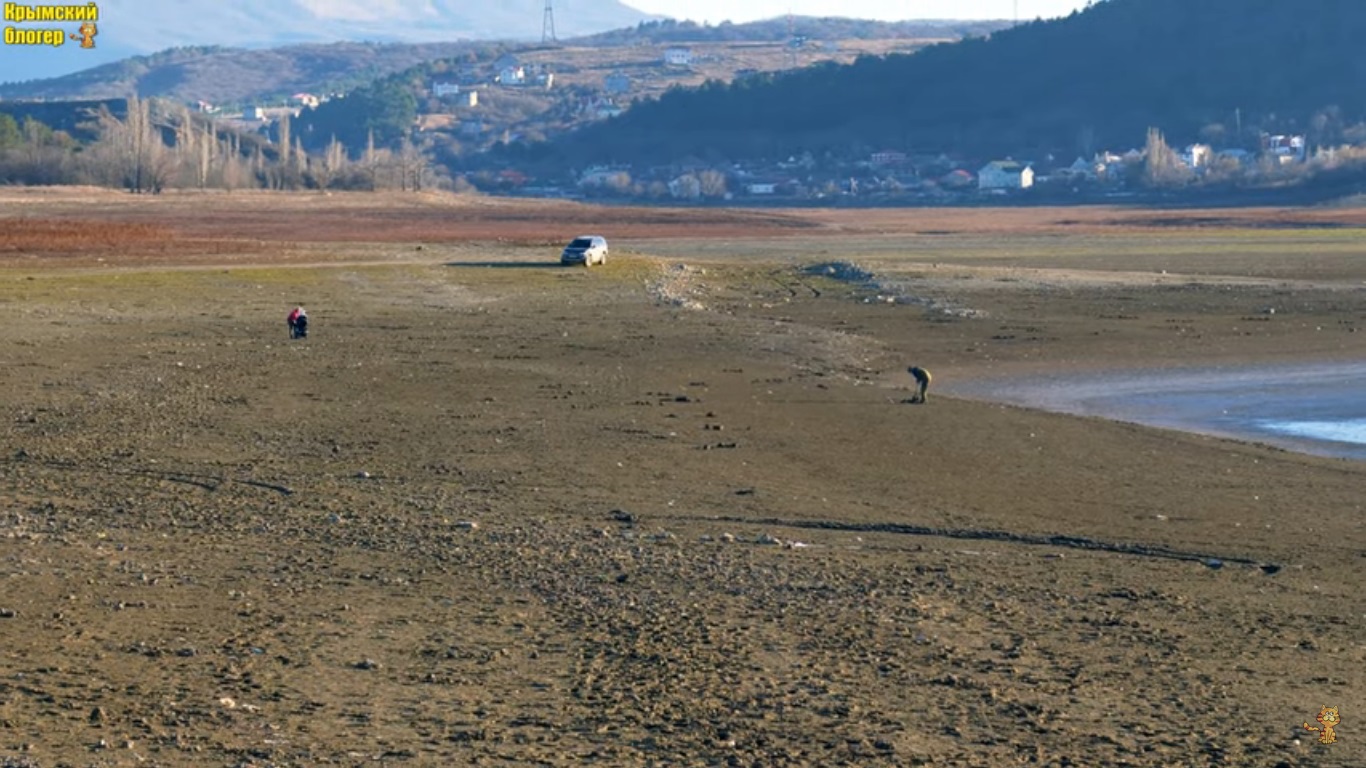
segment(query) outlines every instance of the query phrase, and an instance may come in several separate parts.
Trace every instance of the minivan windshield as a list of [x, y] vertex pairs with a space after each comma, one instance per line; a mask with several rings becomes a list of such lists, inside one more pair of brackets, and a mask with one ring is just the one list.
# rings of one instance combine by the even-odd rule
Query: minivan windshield
[[592, 242], [591, 238], [577, 238], [570, 243], [569, 247], [574, 248], [588, 248], [592, 246]]

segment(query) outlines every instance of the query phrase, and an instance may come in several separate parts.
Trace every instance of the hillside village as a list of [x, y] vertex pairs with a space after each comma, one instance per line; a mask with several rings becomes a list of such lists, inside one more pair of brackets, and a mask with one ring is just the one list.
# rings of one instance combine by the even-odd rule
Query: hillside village
[[[800, 150], [778, 156], [727, 157], [718, 152], [653, 158], [651, 162], [575, 164], [536, 151], [593, 124], [608, 125], [636, 105], [682, 90], [747, 80], [777, 80], [819, 64], [848, 64], [890, 54], [916, 52], [945, 40], [917, 38], [821, 40], [797, 36], [781, 41], [657, 42], [612, 46], [546, 44], [473, 48], [384, 78], [367, 87], [411, 102], [380, 146], [367, 148], [364, 132], [341, 141], [328, 131], [380, 119], [373, 111], [393, 104], [351, 99], [354, 108], [330, 129], [309, 120], [361, 91], [300, 92], [248, 103], [216, 104], [202, 98], [188, 100], [199, 128], [191, 127], [185, 104], [162, 104], [156, 126], [183, 167], [158, 174], [166, 184], [205, 183], [215, 175], [191, 156], [200, 139], [178, 148], [184, 137], [210, 132], [221, 146], [218, 177], [282, 188], [446, 187], [494, 194], [558, 198], [683, 203], [922, 205], [1111, 199], [1164, 191], [1218, 188], [1235, 190], [1287, 184], [1361, 158], [1366, 140], [1326, 143], [1321, 135], [1228, 130], [1220, 140], [1168, 147], [1160, 133], [1133, 137], [1130, 145], [1104, 148], [1079, 139], [1077, 152], [1038, 152], [1026, 146], [1001, 155], [974, 155], [947, 141], [922, 140], [919, 147], [850, 145], [843, 148]], [[57, 131], [49, 151], [73, 151], [81, 120], [60, 113], [60, 103], [7, 102], [0, 105], [19, 124], [31, 117]], [[118, 99], [70, 107], [88, 113], [104, 107], [115, 121], [128, 118]], [[0, 180], [57, 179], [59, 171], [3, 174]], [[80, 183], [117, 178], [118, 173], [70, 172]], [[290, 166], [282, 172], [269, 171], [271, 161]], [[407, 170], [380, 173], [386, 162]]]
[[[529, 196], [703, 203], [742, 200], [750, 204], [816, 202], [945, 204], [1024, 197], [1123, 197], [1144, 186], [1211, 181], [1252, 181], [1286, 175], [1317, 160], [1308, 153], [1305, 135], [1263, 135], [1256, 149], [1193, 144], [1174, 152], [1164, 179], [1146, 178], [1148, 148], [1140, 145], [1067, 158], [971, 158], [936, 152], [921, 154], [885, 148], [858, 158], [817, 158], [808, 152], [778, 160], [719, 163], [695, 161], [646, 167], [601, 165], [549, 174], [479, 155], [495, 146], [521, 140], [525, 131], [535, 132], [537, 138], [620, 115], [635, 102], [656, 97], [673, 87], [694, 87], [710, 80], [726, 81], [782, 71], [786, 67], [917, 48], [927, 43], [885, 42], [654, 46], [604, 51], [546, 47], [443, 68], [424, 80], [418, 91], [418, 111], [411, 129], [412, 139], [453, 175], [487, 193]], [[297, 93], [285, 105], [255, 106], [232, 112], [200, 101], [194, 107], [227, 127], [274, 137], [281, 118], [294, 118], [340, 94]], [[455, 145], [461, 154], [439, 151]], [[508, 104], [520, 107], [509, 116]]]

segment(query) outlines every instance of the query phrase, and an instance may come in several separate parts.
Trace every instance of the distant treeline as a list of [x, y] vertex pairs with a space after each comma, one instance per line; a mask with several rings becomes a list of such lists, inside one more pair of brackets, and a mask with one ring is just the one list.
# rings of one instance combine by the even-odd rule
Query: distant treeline
[[[210, 121], [191, 113], [186, 106], [135, 99], [104, 103], [28, 105], [3, 104], [0, 113], [0, 185], [91, 185], [121, 188], [137, 193], [156, 193], [173, 188], [353, 189], [358, 190], [391, 189], [463, 188], [433, 164], [429, 156], [405, 137], [396, 141], [393, 148], [378, 146], [370, 133], [353, 149], [334, 139], [315, 152], [306, 151], [301, 140], [290, 135], [290, 120], [282, 120], [274, 144], [260, 136], [219, 129]], [[41, 107], [72, 130], [55, 128], [36, 119]], [[18, 106], [29, 109], [17, 117], [7, 112]]]
[[726, 22], [714, 25], [672, 19], [640, 23], [636, 26], [606, 32], [578, 39], [573, 42], [604, 46], [618, 46], [653, 43], [744, 42], [782, 42], [795, 37], [817, 40], [859, 39], [864, 40], [903, 39], [956, 39], [987, 35], [1011, 25], [1004, 21], [912, 21], [890, 22], [831, 17], [785, 16], [767, 20], [737, 24]]

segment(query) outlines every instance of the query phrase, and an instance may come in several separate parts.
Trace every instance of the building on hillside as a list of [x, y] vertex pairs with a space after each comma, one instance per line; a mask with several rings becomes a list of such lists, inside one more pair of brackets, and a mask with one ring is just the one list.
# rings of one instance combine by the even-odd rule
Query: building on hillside
[[465, 106], [471, 108], [477, 107], [479, 103], [479, 96], [478, 91], [471, 89], [462, 94], [457, 103], [461, 106]]
[[613, 72], [604, 79], [603, 90], [609, 94], [623, 94], [629, 92], [631, 85], [631, 79], [623, 73], [617, 72]]
[[1033, 186], [1034, 180], [1034, 171], [1030, 165], [1011, 160], [990, 162], [978, 172], [978, 186], [980, 190], [989, 191], [994, 190], [1027, 189]]
[[675, 47], [665, 49], [663, 56], [663, 62], [666, 66], [677, 67], [691, 67], [693, 60], [693, 55], [691, 50], [687, 48]]
[[297, 104], [302, 108], [317, 108], [321, 101], [319, 97], [315, 95], [307, 93], [297, 93], [291, 96], [291, 101]]
[[503, 68], [498, 75], [497, 82], [503, 85], [513, 86], [514, 85], [523, 85], [526, 81], [525, 69], [521, 66]]
[[1262, 134], [1262, 151], [1282, 164], [1298, 162], [1304, 162], [1306, 158], [1306, 143], [1304, 135], [1276, 135]]
[[1181, 154], [1181, 160], [1187, 167], [1198, 171], [1208, 166], [1213, 158], [1213, 150], [1211, 146], [1203, 144], [1193, 144], [1186, 147]]
[[433, 97], [440, 99], [459, 95], [461, 92], [461, 86], [457, 83], [442, 81], [434, 81], [431, 87], [431, 93]]
[[1096, 163], [1088, 161], [1081, 157], [1077, 157], [1071, 165], [1056, 171], [1054, 175], [1059, 179], [1074, 183], [1096, 181], [1098, 177], [1098, 172]]

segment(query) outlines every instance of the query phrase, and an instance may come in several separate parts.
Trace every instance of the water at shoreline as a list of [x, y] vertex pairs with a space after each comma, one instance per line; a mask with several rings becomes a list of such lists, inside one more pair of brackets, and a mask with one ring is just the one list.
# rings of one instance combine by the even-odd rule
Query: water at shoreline
[[1070, 414], [1102, 417], [1133, 423], [1270, 444], [1291, 450], [1318, 455], [1366, 461], [1366, 363], [1348, 363], [1167, 370], [1117, 371], [1100, 374], [1029, 377], [955, 382], [944, 387], [945, 394], [1002, 402]]

